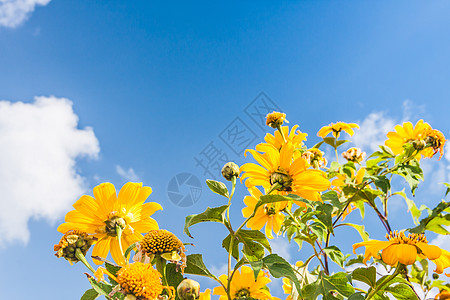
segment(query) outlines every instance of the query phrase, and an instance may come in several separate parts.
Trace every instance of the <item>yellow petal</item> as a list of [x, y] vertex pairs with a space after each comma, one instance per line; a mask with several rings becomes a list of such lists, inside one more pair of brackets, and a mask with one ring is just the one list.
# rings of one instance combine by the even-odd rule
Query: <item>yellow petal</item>
[[94, 191], [94, 196], [100, 206], [106, 209], [107, 208], [113, 208], [113, 207], [116, 202], [116, 191], [114, 185], [110, 183], [102, 183], [94, 188], [93, 193]]
[[438, 248], [440, 247], [434, 245], [430, 245], [426, 243], [418, 242], [416, 245], [428, 259], [433, 260], [437, 259], [441, 256], [442, 252], [441, 248]]
[[[104, 258], [106, 258], [109, 252], [110, 248], [111, 237], [105, 237], [97, 242], [94, 247], [93, 249], [92, 256], [98, 256]], [[95, 259], [93, 259], [94, 263], [98, 265], [104, 264], [102, 263], [104, 262]]]

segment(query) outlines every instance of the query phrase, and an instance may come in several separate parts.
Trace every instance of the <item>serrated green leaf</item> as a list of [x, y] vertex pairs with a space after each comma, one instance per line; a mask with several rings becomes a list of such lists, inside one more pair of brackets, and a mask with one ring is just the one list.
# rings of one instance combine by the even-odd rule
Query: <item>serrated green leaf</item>
[[423, 233], [427, 230], [433, 231], [442, 234], [447, 234], [448, 231], [442, 226], [450, 225], [450, 214], [442, 214], [449, 206], [450, 208], [450, 203], [442, 201], [430, 212], [428, 217], [421, 219], [418, 226], [408, 229], [409, 232], [419, 234]]
[[368, 268], [359, 268], [355, 269], [352, 273], [352, 279], [363, 282], [370, 286], [370, 287], [375, 288], [376, 286], [376, 268], [372, 266]]
[[225, 197], [225, 198], [229, 198], [229, 195], [228, 190], [225, 184], [221, 182], [213, 180], [208, 179], [206, 182], [211, 191], [212, 191], [215, 193]]
[[250, 262], [254, 261], [258, 261], [264, 257], [264, 249], [262, 245], [256, 242], [254, 242], [250, 240], [247, 240], [243, 243], [244, 245], [242, 250], [246, 257]]
[[202, 255], [200, 254], [192, 254], [187, 256], [187, 261], [186, 263], [187, 265], [184, 271], [185, 273], [190, 274], [204, 276], [209, 277], [215, 279], [217, 279], [206, 267], [203, 261]]
[[242, 229], [237, 232], [237, 234], [242, 241], [247, 240], [251, 240], [256, 242], [260, 244], [265, 248], [271, 253], [271, 247], [269, 242], [266, 237], [261, 231], [257, 230], [246, 230]]
[[195, 214], [187, 216], [185, 220], [185, 224], [184, 231], [189, 237], [193, 238], [193, 237], [189, 231], [189, 227], [198, 223], [203, 222], [218, 222], [223, 224], [225, 219], [224, 215], [226, 210], [229, 206], [230, 205], [225, 205], [223, 206], [210, 208], [210, 207], [207, 208], [205, 212], [199, 214]]
[[319, 203], [316, 207], [316, 211], [322, 212], [322, 214], [317, 215], [317, 217], [326, 227], [333, 235], [332, 217], [333, 207], [333, 206], [329, 204], [325, 203]]
[[99, 294], [96, 290], [92, 288], [92, 289], [87, 290], [83, 295], [80, 300], [92, 300], [96, 299], [99, 295]]

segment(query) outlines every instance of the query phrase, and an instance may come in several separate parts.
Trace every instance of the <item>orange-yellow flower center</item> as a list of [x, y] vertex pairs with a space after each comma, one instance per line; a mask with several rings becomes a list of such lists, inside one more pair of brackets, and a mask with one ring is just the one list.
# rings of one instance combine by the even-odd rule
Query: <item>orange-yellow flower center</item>
[[140, 244], [143, 250], [147, 254], [159, 254], [171, 252], [180, 248], [184, 248], [183, 243], [172, 233], [166, 230], [152, 230], [146, 234]]
[[144, 264], [140, 262], [135, 262], [135, 263], [127, 265], [119, 270], [117, 274], [117, 281], [121, 287], [127, 294], [131, 294], [137, 297], [142, 297], [145, 299], [156, 299], [158, 295], [160, 295], [163, 290], [163, 287], [161, 283], [161, 276], [159, 272], [153, 268], [151, 264]]
[[426, 238], [423, 234], [409, 234], [407, 238], [404, 233], [405, 232], [401, 232], [395, 231], [388, 234], [386, 234], [386, 238], [390, 241], [394, 241], [395, 243], [402, 244], [412, 244], [412, 245], [420, 242], [421, 243], [428, 243], [427, 239]]

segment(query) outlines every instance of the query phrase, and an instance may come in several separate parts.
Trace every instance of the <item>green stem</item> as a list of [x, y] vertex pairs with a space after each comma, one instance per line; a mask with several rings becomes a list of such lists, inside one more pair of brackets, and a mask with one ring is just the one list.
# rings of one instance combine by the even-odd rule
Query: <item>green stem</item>
[[76, 258], [80, 261], [93, 273], [95, 273], [95, 271], [92, 267], [87, 261], [85, 257], [79, 248], [76, 248], [75, 255]]
[[121, 240], [123, 231], [122, 227], [118, 226], [115, 227], [119, 246], [120, 251], [125, 262], [126, 265], [128, 263], [124, 253], [122, 245], [122, 241]]
[[[337, 152], [337, 147], [334, 147], [336, 158], [336, 162], [339, 162], [338, 151]], [[337, 140], [336, 141], [337, 143]]]
[[287, 141], [286, 137], [285, 137], [281, 127], [281, 125], [277, 126], [278, 131], [279, 131], [284, 142], [285, 143], [287, 143]]
[[366, 298], [366, 300], [368, 300], [372, 298], [379, 290], [393, 279], [403, 270], [404, 267], [405, 266], [399, 263], [398, 263], [396, 267], [396, 269], [393, 274], [385, 278], [381, 283], [376, 286], [376, 288], [371, 290], [368, 294]]
[[168, 284], [166, 274], [166, 263], [165, 259], [158, 255], [156, 255], [156, 268], [161, 275], [162, 277], [162, 281], [164, 285], [168, 286]]

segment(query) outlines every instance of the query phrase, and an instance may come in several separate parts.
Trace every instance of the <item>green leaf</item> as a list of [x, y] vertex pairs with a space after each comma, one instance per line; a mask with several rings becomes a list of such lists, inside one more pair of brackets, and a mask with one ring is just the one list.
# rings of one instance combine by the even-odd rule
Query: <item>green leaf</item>
[[338, 225], [338, 226], [342, 226], [342, 225], [346, 226], [350, 226], [357, 230], [363, 240], [363, 241], [367, 241], [369, 239], [369, 235], [365, 230], [365, 226], [363, 225], [359, 225], [351, 223], [343, 223]]
[[217, 279], [206, 267], [203, 261], [202, 256], [201, 254], [192, 254], [187, 256], [187, 265], [184, 271], [185, 273], [190, 274], [203, 276], [210, 277], [210, 278]]
[[290, 194], [286, 196], [280, 195], [262, 195], [259, 200], [255, 206], [254, 213], [261, 206], [267, 204], [276, 202], [289, 201], [301, 201], [306, 203], [309, 201], [305, 199], [296, 195], [295, 195]]
[[301, 287], [298, 280], [293, 268], [286, 260], [276, 254], [270, 254], [262, 259], [264, 266], [268, 269], [270, 273], [273, 277], [278, 278], [285, 277], [291, 280], [295, 285], [298, 291], [300, 291]]
[[329, 204], [323, 203], [319, 203], [316, 208], [316, 211], [322, 212], [322, 214], [317, 215], [317, 217], [328, 229], [333, 234], [332, 218], [333, 206]]
[[450, 184], [448, 183], [441, 183], [444, 184], [447, 188], [447, 189], [445, 193], [445, 196], [447, 196], [450, 191]]
[[343, 265], [345, 258], [343, 254], [340, 249], [336, 246], [328, 246], [330, 247], [323, 248], [323, 251], [327, 256], [341, 267], [345, 266]]
[[[239, 241], [236, 237], [233, 243], [232, 256], [237, 260], [239, 260]], [[222, 246], [229, 254], [230, 249], [231, 235], [230, 233], [222, 242]]]
[[419, 299], [410, 286], [406, 284], [397, 284], [385, 288], [384, 291], [388, 292], [393, 295], [395, 299], [404, 300], [410, 300]]
[[339, 140], [336, 142], [336, 146], [338, 147], [345, 143], [350, 142], [349, 140]]
[[228, 190], [225, 184], [221, 182], [213, 180], [208, 179], [206, 182], [208, 186], [214, 193], [218, 194], [227, 198], [229, 198], [229, 195]]
[[419, 225], [413, 228], [408, 229], [409, 232], [418, 234], [423, 233], [428, 230], [441, 234], [448, 234], [448, 230], [443, 227], [444, 226], [450, 225], [450, 214], [442, 214], [449, 206], [450, 208], [450, 203], [442, 201], [432, 210], [428, 217], [421, 219]]
[[397, 170], [393, 173], [396, 173], [400, 175], [405, 178], [409, 185], [411, 189], [412, 194], [414, 195], [416, 189], [421, 180], [423, 180], [423, 172], [420, 167], [418, 162], [416, 160], [412, 160], [409, 164], [399, 164]]
[[[105, 262], [105, 266], [106, 268], [112, 275], [117, 276], [117, 273], [122, 267]], [[119, 284], [115, 281], [108, 275], [109, 280], [111, 284], [115, 285]]]
[[254, 242], [250, 240], [246, 240], [245, 242], [242, 250], [246, 257], [249, 261], [257, 261], [263, 258], [264, 256], [264, 248], [258, 243]]
[[349, 283], [349, 281], [346, 273], [340, 272], [335, 274], [331, 276], [327, 276], [320, 272], [317, 281], [311, 284], [306, 285], [302, 290], [302, 294], [305, 299], [317, 299], [321, 294], [324, 300], [335, 299], [340, 299], [333, 296], [331, 292], [336, 292], [345, 297], [348, 297], [355, 292], [353, 287]]
[[202, 222], [218, 222], [223, 224], [225, 219], [224, 215], [226, 210], [229, 206], [227, 205], [223, 205], [225, 206], [216, 207], [212, 208], [208, 207], [205, 212], [199, 214], [195, 214], [187, 216], [185, 222], [184, 232], [190, 237], [193, 238], [193, 237], [189, 231], [189, 227], [195, 224]]
[[261, 269], [263, 268], [264, 264], [262, 260], [258, 260], [260, 261], [249, 261], [250, 265], [254, 272], [254, 276], [256, 282], [257, 278], [257, 277]]
[[88, 279], [90, 283], [93, 288], [98, 294], [103, 295], [107, 298], [109, 299], [108, 295], [112, 290], [112, 286], [101, 282], [98, 282], [92, 277]]
[[332, 205], [337, 208], [340, 209], [342, 208], [342, 204], [339, 199], [339, 197], [336, 191], [330, 191], [328, 192], [327, 192], [322, 195], [321, 196], [323, 201], [326, 202], [331, 202]]
[[373, 176], [374, 178], [374, 184], [379, 188], [385, 193], [387, 193], [390, 188], [390, 183], [387, 177], [385, 176]]
[[366, 298], [361, 294], [363, 293], [358, 292], [360, 293], [355, 293], [351, 295], [348, 299], [349, 300], [363, 300]]
[[92, 300], [96, 299], [99, 295], [99, 293], [94, 289], [90, 289], [86, 291], [83, 295], [80, 300]]
[[245, 240], [252, 240], [260, 244], [270, 252], [272, 251], [271, 248], [270, 244], [265, 235], [261, 231], [257, 230], [246, 230], [242, 229], [237, 232], [240, 239]]
[[[173, 263], [168, 263], [166, 266], [166, 278], [169, 286], [175, 287], [175, 291], [176, 290], [178, 286], [184, 279], [184, 278], [181, 272], [177, 270], [177, 265]], [[177, 293], [175, 293], [176, 300], [179, 300]]]
[[334, 148], [338, 147], [336, 145], [336, 138], [332, 137], [326, 137], [322, 139], [324, 140], [324, 142], [329, 145], [333, 147]]
[[352, 273], [352, 279], [363, 282], [370, 286], [370, 287], [375, 288], [376, 284], [376, 267], [372, 266], [368, 268], [359, 268], [355, 269]]

